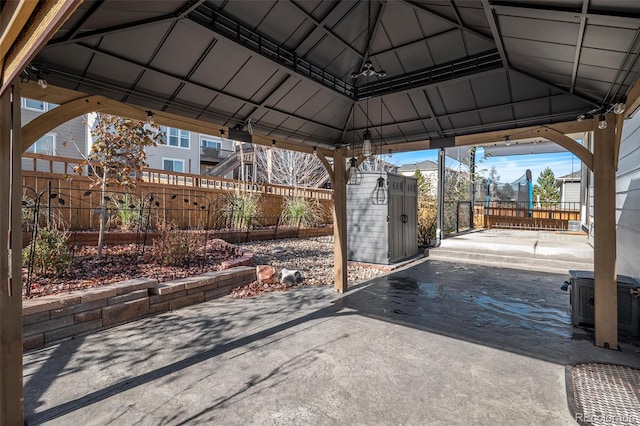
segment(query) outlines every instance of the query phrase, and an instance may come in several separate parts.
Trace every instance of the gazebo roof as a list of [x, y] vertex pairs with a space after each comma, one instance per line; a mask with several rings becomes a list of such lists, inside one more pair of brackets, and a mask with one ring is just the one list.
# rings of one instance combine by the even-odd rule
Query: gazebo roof
[[[451, 146], [451, 137], [488, 131], [569, 121], [581, 114], [596, 114], [609, 110], [640, 76], [640, 2], [621, 0], [532, 0], [513, 2], [483, 0], [363, 1], [178, 1], [84, 1], [33, 61], [49, 68], [48, 83], [90, 94], [99, 94], [158, 112], [164, 111], [233, 128], [252, 128], [253, 132], [268, 137], [329, 149], [338, 143], [361, 142], [363, 131], [370, 129], [374, 143], [386, 150], [397, 144], [424, 140], [424, 147]], [[351, 75], [363, 71], [368, 60], [375, 71], [385, 70], [386, 77]]]

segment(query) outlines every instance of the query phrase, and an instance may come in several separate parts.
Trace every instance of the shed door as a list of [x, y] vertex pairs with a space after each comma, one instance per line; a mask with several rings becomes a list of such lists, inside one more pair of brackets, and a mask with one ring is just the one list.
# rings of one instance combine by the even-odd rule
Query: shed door
[[389, 211], [389, 259], [391, 263], [401, 260], [405, 257], [404, 237], [404, 225], [403, 221], [404, 207], [404, 179], [401, 177], [388, 175], [388, 183], [389, 201], [388, 205]]
[[410, 257], [418, 253], [417, 228], [417, 181], [413, 179], [405, 179], [404, 182], [404, 206], [405, 222], [403, 228], [403, 236], [405, 253], [404, 254], [405, 257]]

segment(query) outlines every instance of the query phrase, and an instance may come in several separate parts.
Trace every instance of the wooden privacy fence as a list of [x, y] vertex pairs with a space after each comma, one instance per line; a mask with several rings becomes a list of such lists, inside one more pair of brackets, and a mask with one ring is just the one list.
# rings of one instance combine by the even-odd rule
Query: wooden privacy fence
[[491, 202], [476, 202], [474, 206], [474, 222], [479, 226], [486, 228], [521, 229], [534, 230], [569, 230], [569, 221], [580, 221], [580, 203], [574, 202], [543, 202], [530, 204], [526, 202], [493, 201]]
[[[221, 218], [229, 219], [229, 214], [225, 215], [221, 212], [229, 210], [229, 201], [232, 194], [243, 193], [254, 194], [259, 199], [260, 211], [255, 218], [278, 218], [282, 212], [282, 206], [286, 197], [302, 197], [316, 200], [324, 211], [322, 223], [331, 223], [332, 191], [326, 189], [292, 188], [280, 185], [246, 182], [207, 176], [148, 169], [143, 172], [142, 179], [133, 192], [127, 193], [121, 188], [110, 188], [107, 195], [107, 207], [125, 220], [128, 213], [148, 214], [150, 223], [167, 222], [179, 228], [198, 228], [221, 229]], [[92, 180], [87, 176], [74, 174], [73, 166], [78, 163], [78, 159], [30, 154], [24, 154], [23, 163], [33, 161], [33, 170], [22, 170], [23, 196], [23, 207], [29, 207], [37, 198], [39, 207], [38, 216], [46, 221], [60, 221], [69, 230], [85, 230], [98, 229], [101, 196], [100, 189], [91, 187]]]

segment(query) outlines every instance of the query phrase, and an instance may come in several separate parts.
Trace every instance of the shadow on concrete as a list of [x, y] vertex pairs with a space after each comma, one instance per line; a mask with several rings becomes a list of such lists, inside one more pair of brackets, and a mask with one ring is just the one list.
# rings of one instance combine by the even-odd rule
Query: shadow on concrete
[[[350, 292], [332, 300], [328, 288], [302, 288], [271, 297], [236, 300], [224, 299], [148, 318], [88, 336], [83, 346], [71, 340], [26, 356], [27, 378], [25, 407], [29, 424], [39, 424], [92, 405], [123, 392], [161, 379], [178, 381], [178, 372], [224, 354], [243, 355], [297, 334], [304, 334], [332, 319], [358, 315], [450, 337], [562, 365], [584, 362], [613, 362], [634, 367], [640, 366], [638, 341], [627, 342], [620, 353], [593, 347], [589, 333], [572, 328], [570, 321], [569, 295], [558, 288], [567, 277], [556, 274], [426, 260], [405, 269], [353, 286]], [[322, 349], [319, 345], [262, 374], [252, 376], [242, 387], [194, 414], [182, 413], [187, 419], [180, 418], [183, 424], [201, 421], [207, 414], [268, 380], [278, 377], [278, 384], [291, 369], [303, 368], [313, 354]], [[76, 374], [95, 375], [96, 365], [110, 377], [100, 389], [93, 383], [75, 393], [83, 396], [43, 408], [41, 399], [53, 380], [60, 375]], [[38, 368], [38, 362], [43, 357], [63, 359], [75, 358], [74, 366], [67, 368], [65, 361], [48, 372], [48, 360]], [[42, 407], [42, 411], [35, 413], [36, 407]]]

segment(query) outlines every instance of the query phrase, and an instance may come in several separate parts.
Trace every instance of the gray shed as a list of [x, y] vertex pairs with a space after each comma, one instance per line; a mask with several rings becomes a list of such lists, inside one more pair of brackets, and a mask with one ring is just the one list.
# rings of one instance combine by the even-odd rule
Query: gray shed
[[412, 257], [418, 253], [417, 232], [417, 179], [410, 177], [388, 173], [383, 175], [388, 185], [388, 203], [381, 205], [372, 204], [370, 197], [380, 176], [378, 172], [364, 172], [361, 185], [347, 185], [347, 238], [348, 260], [381, 264], [391, 264]]

